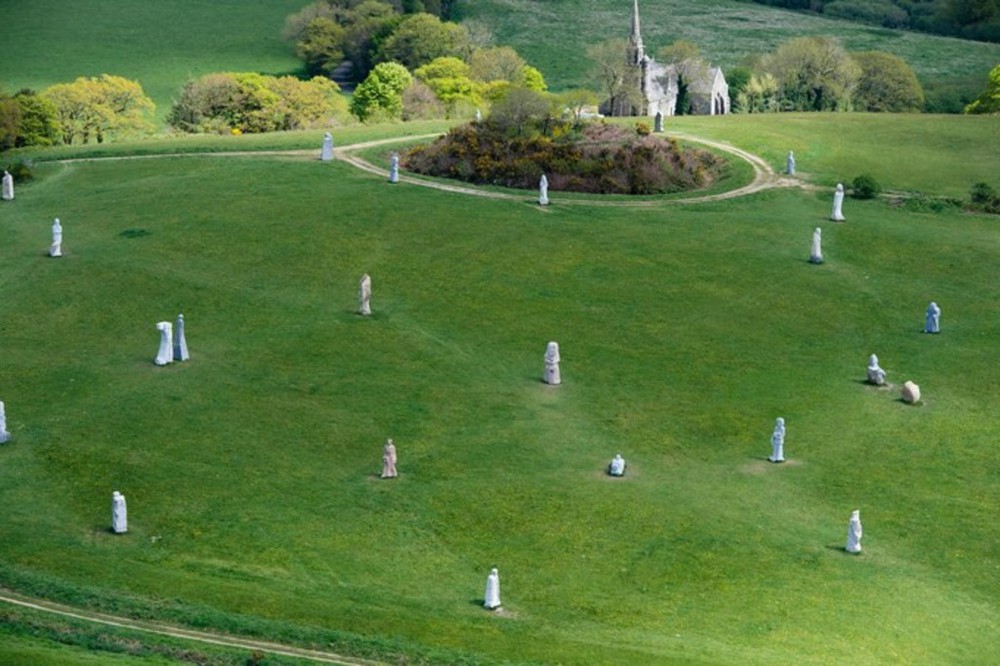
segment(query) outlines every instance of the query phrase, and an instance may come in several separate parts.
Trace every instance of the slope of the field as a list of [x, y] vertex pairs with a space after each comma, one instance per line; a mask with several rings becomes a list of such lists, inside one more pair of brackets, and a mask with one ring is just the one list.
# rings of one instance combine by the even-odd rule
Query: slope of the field
[[[493, 201], [387, 182], [339, 163], [262, 156], [147, 159], [37, 166], [40, 178], [0, 208], [3, 392], [12, 441], [0, 449], [4, 584], [97, 607], [288, 639], [305, 635], [372, 654], [437, 654], [436, 663], [461, 660], [561, 663], [879, 663], [982, 663], [997, 637], [995, 416], [999, 245], [993, 217], [848, 201], [846, 225], [827, 223], [830, 195], [783, 189], [724, 203], [641, 209], [569, 206]], [[192, 361], [164, 368], [153, 367], [157, 322], [185, 313]], [[483, 582], [492, 565], [501, 570], [505, 613], [495, 616], [480, 608]], [[130, 533], [116, 538], [108, 532], [110, 491], [129, 498]], [[842, 553], [847, 515], [862, 509], [865, 553], [855, 558]], [[545, 342], [561, 343], [563, 386], [540, 384]], [[401, 479], [378, 480], [381, 442], [391, 435], [399, 448]], [[776, 416], [787, 419], [786, 465], [765, 462]], [[374, 278], [373, 318], [354, 315], [357, 281], [364, 271]], [[896, 389], [865, 387], [864, 362], [877, 352]], [[942, 335], [921, 335], [924, 308], [933, 298], [944, 310]], [[64, 222], [64, 258], [43, 255], [53, 216]], [[601, 471], [616, 451], [631, 462], [627, 478], [612, 482]], [[909, 378], [922, 385], [923, 405], [902, 405], [897, 386]], [[825, 265], [805, 261], [815, 226], [824, 227]], [[836, 136], [836, 115], [817, 116], [811, 135]], [[958, 134], [995, 131], [994, 119], [969, 119]], [[823, 182], [834, 176], [803, 159], [801, 167]], [[900, 162], [919, 153], [897, 145]], [[997, 158], [983, 141], [984, 164]]]
[[[900, 56], [912, 66], [924, 84], [940, 87], [966, 81], [984, 87], [988, 70], [1000, 61], [1000, 45], [933, 36], [920, 33], [884, 29], [763, 6], [723, 0], [639, 0], [642, 35], [647, 52], [654, 56], [657, 49], [679, 39], [697, 43], [704, 58], [728, 68], [743, 63], [745, 57], [772, 51], [779, 43], [805, 35], [837, 36], [849, 51], [883, 50]], [[539, 65], [554, 88], [592, 87], [586, 50], [589, 45], [612, 38], [628, 38], [632, 5], [630, 0], [466, 0], [458, 4], [462, 20], [478, 20], [493, 30], [499, 43], [512, 45], [531, 62]]]
[[156, 104], [158, 116], [162, 118], [188, 78], [215, 71], [255, 71], [276, 75], [301, 73], [301, 64], [280, 37], [285, 17], [307, 3], [302, 0], [214, 0], [210, 2], [123, 0], [32, 0], [28, 2], [0, 2], [0, 42], [3, 46], [3, 56], [0, 60], [0, 83], [9, 93], [25, 86], [37, 90], [56, 83], [69, 82], [80, 76], [95, 76], [105, 73], [137, 79]]

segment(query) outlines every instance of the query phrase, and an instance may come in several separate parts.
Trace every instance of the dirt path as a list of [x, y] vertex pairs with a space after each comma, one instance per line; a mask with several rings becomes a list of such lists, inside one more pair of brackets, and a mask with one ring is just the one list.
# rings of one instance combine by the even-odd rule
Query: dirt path
[[[705, 145], [730, 154], [749, 163], [754, 170], [754, 180], [741, 188], [715, 194], [665, 200], [645, 199], [633, 201], [604, 201], [593, 199], [564, 199], [559, 201], [560, 205], [631, 207], [647, 207], [668, 204], [685, 204], [713, 202], [745, 196], [768, 189], [783, 187], [803, 187], [803, 182], [778, 175], [763, 158], [728, 144], [685, 134], [672, 134], [674, 138]], [[415, 177], [400, 173], [399, 180], [406, 183], [450, 192], [496, 199], [519, 201], [532, 198], [527, 194], [515, 194], [484, 190], [470, 185], [444, 183]], [[401, 141], [398, 139], [388, 139], [335, 148], [335, 155], [343, 161], [365, 171], [388, 178], [388, 171], [355, 155], [355, 151]], [[419, 137], [406, 137], [416, 139], [429, 138], [437, 135], [426, 135]]]
[[209, 632], [198, 631], [170, 625], [144, 621], [98, 613], [15, 594], [7, 590], [0, 590], [0, 602], [66, 617], [116, 627], [203, 643], [297, 658], [322, 663], [349, 666], [376, 666], [382, 662], [351, 658], [331, 652], [312, 650], [274, 643]]

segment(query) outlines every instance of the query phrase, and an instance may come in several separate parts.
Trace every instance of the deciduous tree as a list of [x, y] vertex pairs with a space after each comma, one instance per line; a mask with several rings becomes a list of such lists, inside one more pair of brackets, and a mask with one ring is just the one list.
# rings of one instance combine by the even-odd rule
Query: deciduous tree
[[467, 34], [462, 26], [448, 22], [443, 22], [438, 18], [429, 14], [415, 14], [404, 19], [390, 36], [379, 47], [375, 58], [376, 62], [396, 62], [410, 69], [426, 64], [438, 57], [453, 55], [457, 54], [467, 38]]
[[986, 88], [980, 96], [966, 107], [964, 112], [968, 114], [991, 114], [1000, 113], [1000, 65], [998, 65], [990, 71]]
[[351, 112], [362, 121], [402, 118], [402, 92], [411, 84], [412, 76], [404, 66], [395, 62], [384, 62], [375, 66], [366, 78], [355, 90], [351, 103]]
[[904, 112], [919, 111], [923, 105], [924, 97], [922, 88], [914, 72], [905, 61], [895, 55], [879, 51], [869, 51], [851, 54], [860, 69], [860, 75], [854, 95], [854, 109], [864, 111], [887, 112]]
[[770, 74], [778, 81], [782, 110], [797, 111], [815, 111], [850, 110], [852, 97], [860, 74], [860, 68], [834, 38], [813, 36], [797, 38], [784, 43], [772, 54], [765, 57], [762, 64], [764, 71]]
[[69, 144], [76, 142], [87, 143], [92, 139], [99, 143], [129, 135], [151, 131], [153, 127], [150, 119], [156, 106], [144, 93], [138, 82], [112, 75], [103, 74], [99, 77], [81, 77], [70, 83], [54, 85], [42, 91], [41, 95], [55, 106], [63, 142]]

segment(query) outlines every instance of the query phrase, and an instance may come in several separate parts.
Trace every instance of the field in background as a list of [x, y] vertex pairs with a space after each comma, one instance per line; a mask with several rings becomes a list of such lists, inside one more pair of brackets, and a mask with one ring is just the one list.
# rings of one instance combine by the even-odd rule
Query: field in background
[[[987, 72], [1000, 61], [1000, 45], [982, 43], [880, 28], [728, 0], [649, 0], [639, 3], [642, 35], [647, 53], [654, 56], [657, 49], [679, 39], [695, 42], [705, 58], [726, 68], [742, 64], [745, 57], [768, 52], [784, 41], [804, 35], [836, 35], [849, 51], [883, 50], [900, 56], [912, 66], [925, 87], [934, 90], [968, 86], [977, 94], [985, 85]], [[625, 0], [478, 0], [459, 3], [462, 20], [475, 19], [492, 28], [500, 44], [510, 44], [542, 70], [552, 88], [594, 87], [588, 76], [591, 65], [586, 56], [587, 46], [610, 38], [628, 38], [632, 3]]]
[[[828, 224], [830, 192], [776, 191], [716, 204], [620, 209], [553, 205], [484, 200], [404, 185], [313, 158], [258, 155], [37, 165], [38, 179], [2, 208], [4, 396], [13, 441], [0, 450], [0, 500], [5, 505], [3, 582], [83, 605], [298, 641], [304, 635], [366, 654], [436, 655], [428, 661], [658, 663], [668, 660], [776, 663], [984, 661], [996, 632], [995, 417], [999, 246], [993, 217], [847, 201], [847, 224]], [[841, 114], [794, 118], [802, 168], [820, 183], [833, 182], [857, 158], [822, 146], [853, 130]], [[895, 187], [920, 189], [925, 177], [911, 167], [924, 147], [884, 131], [865, 146], [875, 156], [896, 150], [882, 177]], [[995, 118], [967, 125], [907, 116], [911, 137], [938, 132], [970, 144], [966, 162], [995, 168], [996, 152], [965, 137], [996, 131]], [[182, 312], [187, 318], [191, 363], [156, 369], [154, 323]], [[914, 378], [925, 392], [918, 408], [862, 383], [865, 359], [877, 352], [893, 384]], [[751, 143], [780, 163], [789, 137], [766, 125], [745, 134], [734, 124], [731, 140]], [[495, 618], [478, 607], [489, 567], [501, 567], [506, 615]], [[546, 341], [562, 344], [564, 385], [554, 390], [539, 383]], [[107, 533], [110, 491], [129, 496], [130, 534], [119, 539]], [[862, 557], [841, 553], [849, 511], [860, 507], [866, 531]], [[402, 477], [394, 483], [375, 479], [383, 439], [396, 438]], [[787, 465], [768, 465], [770, 430], [779, 414], [788, 420]], [[373, 319], [354, 315], [357, 280], [366, 270], [374, 277]], [[922, 336], [923, 310], [932, 298], [944, 309], [942, 335]], [[63, 219], [65, 258], [44, 257], [52, 216]], [[609, 481], [601, 469], [620, 450], [632, 465], [625, 480]], [[823, 226], [826, 265], [807, 264], [813, 227]], [[972, 174], [943, 172], [940, 186], [957, 191]], [[704, 119], [678, 119], [674, 128], [702, 134]]]
[[[303, 68], [279, 36], [286, 16], [308, 3], [304, 0], [258, 0], [191, 3], [169, 0], [153, 3], [136, 0], [81, 0], [67, 3], [56, 0], [37, 0], [4, 5], [0, 38], [6, 49], [0, 63], [0, 84], [10, 92], [22, 87], [40, 88], [81, 77], [109, 73], [137, 79], [157, 105], [157, 115], [162, 120], [186, 79], [213, 71], [257, 71], [269, 74], [300, 74]], [[988, 70], [1000, 61], [1000, 45], [889, 30], [726, 0], [662, 0], [640, 3], [644, 42], [649, 53], [679, 38], [697, 43], [706, 58], [727, 68], [740, 64], [746, 56], [767, 51], [792, 37], [814, 34], [839, 36], [849, 50], [881, 49], [901, 56], [915, 69], [931, 96], [955, 88], [977, 94], [985, 86]], [[588, 77], [587, 46], [601, 40], [628, 35], [631, 5], [627, 0], [479, 0], [460, 2], [459, 17], [481, 21], [494, 30], [497, 43], [512, 45], [542, 71], [552, 90], [596, 86]]]

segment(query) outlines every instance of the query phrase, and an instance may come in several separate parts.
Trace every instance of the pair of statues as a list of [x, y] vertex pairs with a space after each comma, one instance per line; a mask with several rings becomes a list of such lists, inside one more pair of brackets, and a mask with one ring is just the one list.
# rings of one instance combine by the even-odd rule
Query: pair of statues
[[154, 361], [156, 365], [161, 366], [169, 364], [175, 361], [187, 361], [189, 357], [184, 328], [184, 314], [179, 314], [176, 323], [176, 328], [168, 321], [157, 322], [156, 327], [161, 336], [159, 349]]

